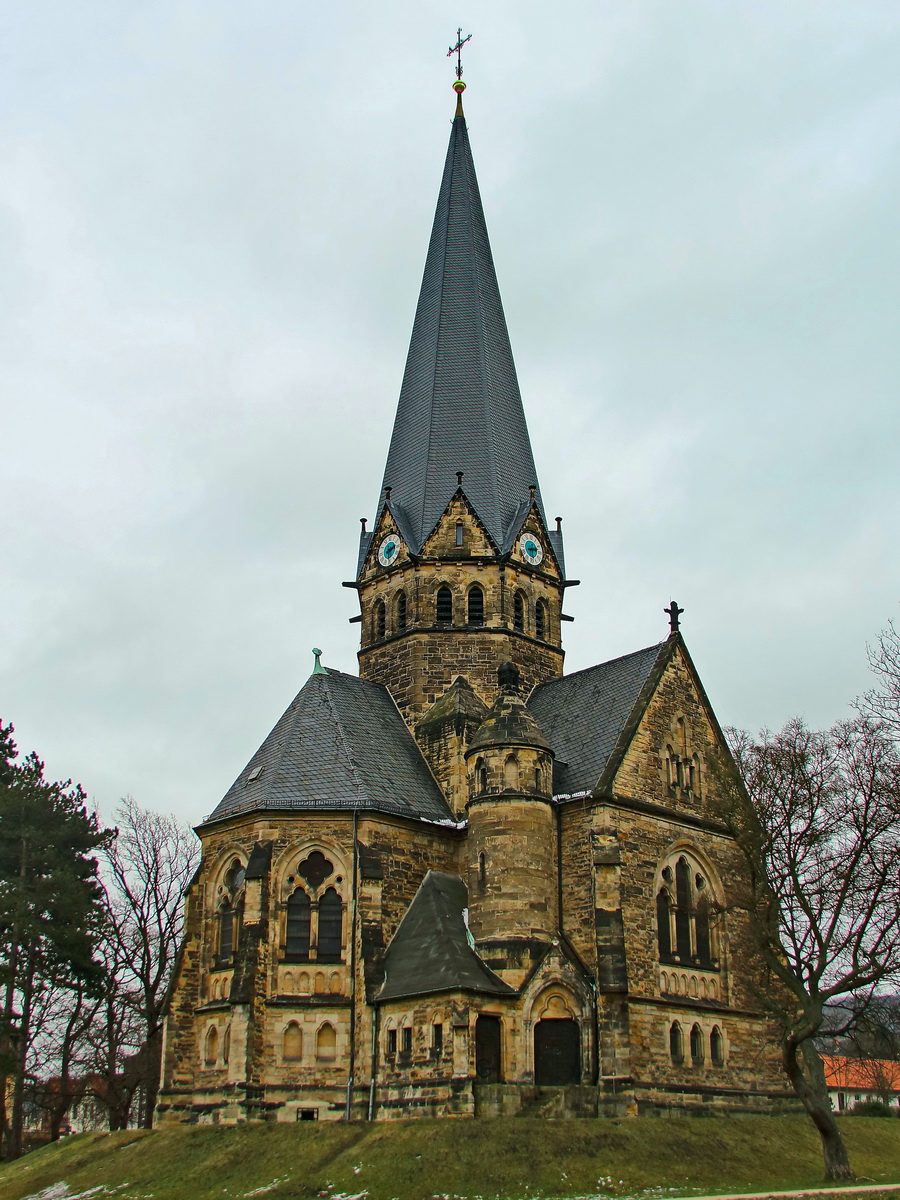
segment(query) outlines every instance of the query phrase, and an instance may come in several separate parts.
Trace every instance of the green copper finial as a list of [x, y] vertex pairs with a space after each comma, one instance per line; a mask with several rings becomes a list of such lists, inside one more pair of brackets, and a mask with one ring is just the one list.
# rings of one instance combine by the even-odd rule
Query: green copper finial
[[320, 659], [323, 652], [321, 649], [314, 647], [312, 650], [315, 660], [314, 666], [312, 674], [328, 674], [327, 670], [321, 664]]

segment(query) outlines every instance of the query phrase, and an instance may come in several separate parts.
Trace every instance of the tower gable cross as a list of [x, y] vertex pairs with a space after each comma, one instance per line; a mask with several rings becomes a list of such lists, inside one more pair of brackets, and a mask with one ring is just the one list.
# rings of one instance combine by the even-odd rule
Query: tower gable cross
[[670, 632], [675, 634], [679, 629], [679, 619], [684, 610], [683, 608], [678, 606], [676, 602], [672, 600], [669, 607], [662, 610], [669, 616], [670, 626]]

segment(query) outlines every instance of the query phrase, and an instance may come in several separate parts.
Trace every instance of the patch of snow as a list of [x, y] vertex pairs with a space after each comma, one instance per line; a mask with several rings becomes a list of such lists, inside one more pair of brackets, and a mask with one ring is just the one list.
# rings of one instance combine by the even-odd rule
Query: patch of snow
[[288, 1181], [290, 1177], [286, 1176], [274, 1180], [269, 1184], [254, 1189], [243, 1194], [245, 1198], [264, 1194], [273, 1190], [282, 1183]]

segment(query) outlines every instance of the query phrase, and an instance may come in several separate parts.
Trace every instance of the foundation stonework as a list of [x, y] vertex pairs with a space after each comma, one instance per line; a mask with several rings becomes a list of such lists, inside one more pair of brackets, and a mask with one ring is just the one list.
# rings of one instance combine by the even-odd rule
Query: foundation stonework
[[719, 817], [718, 785], [735, 767], [677, 625], [660, 643], [567, 677], [561, 640], [566, 577], [561, 530], [544, 516], [461, 108], [454, 123], [387, 466], [373, 529], [362, 533], [354, 588], [360, 605], [359, 677], [317, 667], [214, 812], [198, 828], [203, 858], [186, 896], [186, 930], [168, 1005], [158, 1122], [216, 1123], [516, 1114], [573, 1117], [766, 1111], [792, 1106], [765, 1006], [764, 973], [744, 917], [733, 902], [743, 886], [743, 860]]

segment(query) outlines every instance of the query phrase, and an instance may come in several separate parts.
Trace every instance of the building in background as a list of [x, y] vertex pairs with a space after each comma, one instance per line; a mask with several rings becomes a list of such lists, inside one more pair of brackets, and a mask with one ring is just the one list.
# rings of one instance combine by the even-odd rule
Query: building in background
[[360, 611], [359, 678], [315, 664], [314, 671], [219, 805], [198, 829], [204, 854], [187, 899], [187, 934], [171, 993], [158, 1120], [203, 1122], [518, 1113], [583, 1116], [683, 1109], [766, 1110], [786, 1099], [777, 1053], [757, 996], [762, 971], [729, 896], [741, 876], [741, 857], [716, 812], [716, 775], [730, 766], [729, 752], [669, 606], [669, 636], [621, 658], [566, 676], [562, 641], [567, 574], [560, 520], [548, 521], [538, 481], [477, 185], [458, 81], [457, 104], [385, 473], [372, 530], [363, 525], [354, 580]]

